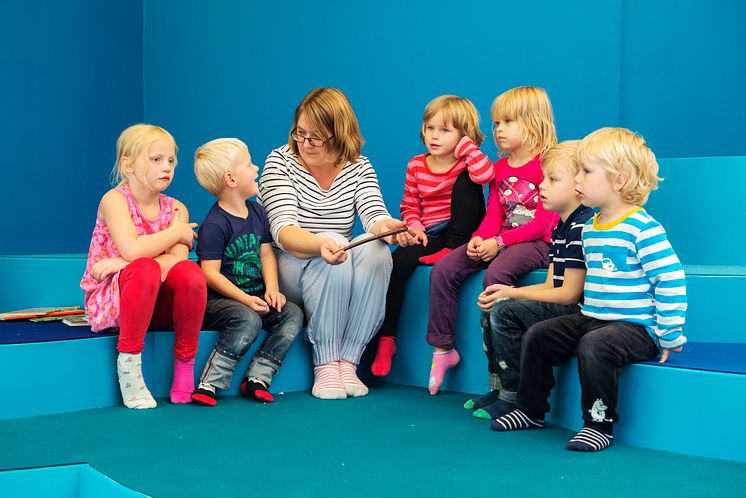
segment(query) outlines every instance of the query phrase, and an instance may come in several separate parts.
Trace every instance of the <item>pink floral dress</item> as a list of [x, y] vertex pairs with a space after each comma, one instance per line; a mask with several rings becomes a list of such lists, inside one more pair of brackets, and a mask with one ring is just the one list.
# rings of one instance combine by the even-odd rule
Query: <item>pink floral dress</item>
[[[91, 328], [96, 333], [107, 329], [118, 328], [119, 323], [120, 305], [119, 272], [109, 276], [100, 283], [91, 275], [91, 267], [97, 262], [106, 258], [116, 258], [121, 256], [113, 240], [99, 209], [89, 250], [85, 272], [80, 285], [85, 294], [85, 307], [87, 311]], [[123, 195], [127, 201], [130, 214], [138, 235], [145, 235], [160, 232], [169, 226], [172, 218], [173, 204], [174, 199], [161, 193], [160, 198], [160, 212], [158, 217], [154, 219], [146, 218], [141, 212], [127, 185], [123, 185], [114, 189]]]

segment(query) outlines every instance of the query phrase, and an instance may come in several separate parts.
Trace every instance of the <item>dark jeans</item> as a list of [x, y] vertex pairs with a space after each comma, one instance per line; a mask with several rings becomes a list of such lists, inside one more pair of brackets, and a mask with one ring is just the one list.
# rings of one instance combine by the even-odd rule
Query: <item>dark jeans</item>
[[501, 383], [500, 398], [509, 402], [515, 402], [520, 378], [520, 361], [522, 337], [530, 327], [542, 321], [561, 316], [580, 313], [579, 305], [565, 305], [521, 299], [510, 298], [495, 303], [489, 313], [481, 313], [481, 321], [485, 351], [488, 359], [488, 368], [491, 375], [497, 375]]
[[418, 258], [436, 253], [445, 247], [453, 249], [467, 243], [472, 233], [479, 225], [485, 214], [485, 204], [482, 186], [471, 182], [467, 172], [463, 172], [457, 179], [454, 185], [451, 200], [451, 218], [446, 229], [433, 237], [428, 236], [428, 246], [419, 245], [404, 247], [398, 247], [393, 253], [393, 268], [386, 298], [386, 312], [383, 323], [378, 335], [396, 336], [405, 293], [406, 282], [419, 264]]
[[653, 359], [659, 354], [658, 347], [643, 326], [627, 322], [616, 322], [604, 321], [576, 314], [546, 320], [530, 328], [524, 336], [521, 353], [521, 373], [516, 405], [531, 416], [540, 416], [549, 411], [548, 399], [555, 382], [552, 369], [577, 353], [579, 375], [582, 392], [581, 403], [583, 418], [586, 422], [612, 423], [618, 421], [617, 404], [619, 373], [624, 365]]
[[497, 283], [512, 285], [521, 277], [535, 269], [548, 267], [549, 252], [547, 243], [541, 240], [507, 246], [491, 262], [475, 261], [466, 256], [466, 245], [461, 246], [441, 259], [433, 268], [430, 279], [430, 299], [427, 340], [430, 345], [445, 349], [452, 349], [455, 341], [455, 327], [458, 304], [458, 298], [461, 287], [468, 276], [486, 268], [483, 283], [484, 287]]
[[260, 315], [243, 304], [228, 298], [208, 298], [203, 327], [220, 332], [220, 338], [210, 356], [200, 379], [200, 383], [205, 383], [221, 389], [229, 389], [236, 366], [256, 339], [261, 329], [267, 330], [267, 337], [256, 352], [245, 377], [258, 379], [269, 386], [303, 325], [303, 312], [295, 303], [287, 302], [279, 313], [273, 309], [264, 315]]

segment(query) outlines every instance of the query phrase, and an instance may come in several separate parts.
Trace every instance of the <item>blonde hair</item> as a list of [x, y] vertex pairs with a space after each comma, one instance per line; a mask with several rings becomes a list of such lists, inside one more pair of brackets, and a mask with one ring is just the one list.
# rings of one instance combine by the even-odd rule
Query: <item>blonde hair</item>
[[[512, 119], [517, 122], [523, 135], [523, 143], [533, 155], [543, 156], [551, 147], [557, 144], [557, 140], [553, 113], [551, 103], [545, 90], [539, 87], [521, 86], [507, 91], [496, 97], [491, 108], [491, 115], [493, 122], [508, 119]], [[498, 145], [499, 155], [503, 156], [506, 152], [499, 149]]]
[[602, 128], [591, 133], [582, 140], [578, 148], [577, 157], [580, 164], [592, 158], [601, 162], [607, 174], [609, 181], [613, 183], [621, 176], [626, 179], [620, 191], [621, 199], [630, 204], [641, 206], [645, 204], [651, 191], [658, 188], [658, 181], [663, 180], [657, 177], [659, 168], [654, 154], [647, 145], [642, 136], [624, 128]]
[[[164, 129], [158, 126], [147, 124], [136, 124], [125, 129], [120, 135], [116, 143], [116, 161], [111, 174], [111, 181], [112, 185], [121, 185], [127, 183], [127, 176], [123, 165], [124, 160], [136, 160], [137, 158], [147, 154], [152, 144], [159, 139], [166, 139], [172, 142], [176, 153], [178, 148], [172, 135]], [[177, 163], [175, 158], [174, 169]]]
[[579, 168], [576, 155], [578, 147], [581, 142], [580, 140], [568, 140], [555, 145], [547, 151], [542, 160], [542, 168], [545, 175], [552, 171], [562, 168], [571, 173], [573, 177], [577, 175]]
[[450, 126], [456, 129], [461, 133], [471, 138], [477, 145], [481, 145], [485, 138], [479, 127], [479, 114], [472, 102], [467, 99], [452, 95], [444, 95], [436, 98], [429, 102], [425, 109], [422, 121], [422, 128], [420, 132], [420, 137], [424, 143], [425, 128], [425, 124], [437, 114], [440, 112], [445, 125]]
[[212, 194], [217, 196], [224, 189], [224, 174], [234, 171], [239, 153], [245, 151], [248, 155], [248, 148], [243, 141], [233, 138], [221, 138], [210, 141], [200, 147], [195, 151], [194, 168], [195, 175], [200, 185]]
[[295, 110], [293, 122], [288, 139], [288, 144], [292, 152], [299, 156], [298, 144], [292, 139], [291, 134], [296, 131], [298, 120], [301, 114], [305, 115], [312, 130], [305, 130], [327, 134], [319, 138], [327, 139], [329, 135], [333, 136], [326, 144], [333, 156], [335, 166], [343, 165], [348, 162], [354, 162], [359, 156], [364, 141], [360, 131], [357, 119], [347, 97], [340, 90], [333, 88], [318, 88], [311, 91], [301, 102]]

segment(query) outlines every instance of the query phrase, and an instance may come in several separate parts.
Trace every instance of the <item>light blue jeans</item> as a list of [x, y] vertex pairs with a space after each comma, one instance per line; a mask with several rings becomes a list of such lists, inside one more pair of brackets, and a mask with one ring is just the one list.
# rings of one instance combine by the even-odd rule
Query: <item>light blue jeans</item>
[[[384, 316], [386, 294], [392, 268], [392, 257], [387, 244], [379, 240], [367, 243], [350, 250], [346, 261], [338, 265], [327, 264], [321, 257], [301, 259], [281, 250], [276, 250], [280, 287], [287, 299], [303, 307], [308, 323], [306, 328], [308, 337], [312, 345], [314, 365], [320, 365], [344, 359], [357, 365], [367, 344], [380, 327]], [[333, 239], [342, 244], [349, 243], [344, 237], [335, 233], [318, 233], [320, 237]], [[353, 240], [371, 235], [364, 234]]]
[[289, 302], [284, 305], [281, 312], [271, 310], [262, 316], [240, 302], [227, 298], [208, 298], [203, 328], [219, 331], [220, 337], [204, 368], [200, 381], [220, 389], [226, 389], [230, 387], [237, 363], [241, 360], [257, 337], [261, 329], [267, 330], [267, 336], [255, 354], [246, 373], [246, 377], [258, 379], [268, 387], [303, 325], [303, 313], [299, 307]]

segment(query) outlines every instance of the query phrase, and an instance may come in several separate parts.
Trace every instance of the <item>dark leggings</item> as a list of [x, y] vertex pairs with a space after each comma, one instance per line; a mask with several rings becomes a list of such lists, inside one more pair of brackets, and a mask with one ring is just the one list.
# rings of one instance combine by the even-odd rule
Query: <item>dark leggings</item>
[[457, 179], [453, 188], [451, 200], [451, 218], [447, 228], [437, 236], [428, 237], [428, 246], [417, 245], [397, 248], [393, 253], [393, 268], [386, 298], [386, 311], [383, 323], [379, 331], [379, 335], [396, 336], [404, 298], [406, 282], [419, 264], [418, 258], [435, 253], [444, 248], [454, 249], [468, 242], [472, 233], [477, 229], [485, 214], [485, 207], [483, 187], [471, 181], [467, 172], [463, 172]]

